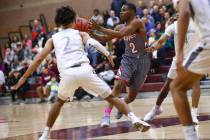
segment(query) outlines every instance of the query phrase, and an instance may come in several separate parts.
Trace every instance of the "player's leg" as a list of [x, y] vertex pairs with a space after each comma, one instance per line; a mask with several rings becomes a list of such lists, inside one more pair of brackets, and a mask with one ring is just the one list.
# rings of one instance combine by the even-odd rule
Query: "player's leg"
[[128, 105], [124, 102], [118, 98], [112, 95], [110, 95], [104, 99], [110, 103], [110, 104], [114, 105], [117, 109], [128, 117], [131, 121], [134, 126], [135, 127], [141, 131], [142, 132], [143, 132], [147, 131], [150, 127], [150, 125], [143, 121], [142, 121], [132, 112], [131, 111]]
[[66, 102], [58, 98], [54, 104], [53, 105], [51, 109], [50, 110], [49, 115], [48, 113], [47, 123], [42, 135], [39, 139], [40, 140], [48, 140], [48, 135], [49, 137], [50, 130], [55, 122], [55, 121], [57, 118], [63, 105], [63, 104]]
[[164, 111], [163, 110], [161, 106], [162, 103], [167, 96], [169, 91], [169, 86], [172, 80], [173, 79], [167, 78], [162, 88], [161, 89], [157, 99], [156, 102], [155, 106], [145, 115], [144, 120], [145, 121], [149, 121], [153, 119], [154, 119], [155, 116], [160, 114]]
[[78, 87], [78, 86], [73, 78], [72, 74], [71, 76], [67, 75], [66, 76], [62, 76], [61, 80], [59, 84], [58, 93], [58, 98], [56, 102], [53, 105], [48, 115], [48, 117], [46, 125], [44, 131], [42, 135], [39, 139], [40, 140], [48, 140], [48, 135], [49, 137], [50, 130], [54, 124], [58, 116], [63, 105], [67, 99], [73, 97], [75, 91]]
[[[121, 94], [123, 88], [128, 84], [128, 80], [124, 80], [126, 79], [130, 79], [128, 78], [131, 77], [131, 73], [132, 73], [130, 66], [125, 67], [123, 64], [122, 64], [120, 68], [118, 70], [118, 74], [117, 72], [116, 79], [114, 85], [114, 87], [112, 91], [112, 94], [117, 97], [118, 96]], [[106, 127], [109, 126], [110, 122], [110, 116], [113, 106], [112, 104], [109, 104], [105, 107], [104, 112], [104, 116], [102, 117], [101, 124], [102, 127]]]
[[200, 97], [201, 92], [200, 89], [200, 81], [198, 81], [194, 83], [192, 87], [192, 106], [191, 113], [193, 121], [195, 124], [199, 124], [197, 123], [199, 122], [197, 118], [198, 114], [197, 111], [198, 113], [198, 105]]
[[[80, 84], [82, 88], [83, 88], [89, 93], [94, 95], [96, 94], [100, 96], [106, 100], [108, 102], [114, 106], [120, 111], [126, 115], [131, 121], [134, 125], [136, 127], [142, 131], [142, 132], [147, 131], [150, 127], [150, 125], [142, 121], [132, 112], [131, 111], [127, 104], [123, 101], [113, 95], [112, 96], [112, 92], [109, 86], [96, 75], [97, 74], [91, 73], [92, 71], [88, 74], [87, 72], [86, 77], [87, 78], [82, 80]], [[85, 82], [88, 81], [90, 82]]]
[[173, 60], [171, 66], [167, 75], [167, 78], [162, 88], [161, 89], [157, 99], [156, 102], [155, 106], [145, 115], [144, 120], [145, 121], [149, 121], [153, 119], [154, 119], [155, 116], [160, 114], [164, 111], [163, 110], [161, 106], [162, 103], [167, 96], [170, 88], [169, 87], [169, 86], [172, 81], [176, 76], [177, 75], [176, 70], [176, 62], [177, 61]]
[[188, 71], [184, 73], [177, 76], [177, 78], [173, 80], [170, 86], [174, 103], [174, 104], [180, 120], [181, 122], [184, 126], [185, 135], [186, 138], [191, 137], [195, 138], [197, 137], [193, 123], [190, 111], [189, 103], [187, 97], [187, 90], [192, 87], [193, 84], [201, 79], [202, 76]]
[[[130, 79], [130, 81], [128, 89], [128, 93], [126, 97], [125, 96], [124, 101], [128, 104], [134, 101], [136, 98], [138, 94], [140, 88], [143, 84], [146, 79], [148, 73], [150, 68], [150, 59], [146, 57], [147, 58], [139, 58], [137, 62], [136, 67], [133, 68], [135, 69]], [[115, 117], [116, 119], [120, 119], [121, 118], [123, 114], [119, 111], [118, 111], [117, 115]]]

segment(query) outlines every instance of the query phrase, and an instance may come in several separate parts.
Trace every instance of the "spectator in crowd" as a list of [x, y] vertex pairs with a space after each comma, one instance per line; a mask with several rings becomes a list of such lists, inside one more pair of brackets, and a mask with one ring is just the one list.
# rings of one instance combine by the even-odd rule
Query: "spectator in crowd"
[[[24, 94], [27, 90], [28, 88], [28, 83], [26, 82], [20, 89], [16, 90], [11, 90], [11, 96], [12, 102], [15, 102], [16, 104], [25, 103], [25, 99]], [[9, 87], [9, 89], [17, 83], [21, 76], [21, 73], [19, 69], [15, 69], [13, 70], [9, 73], [9, 75], [7, 80], [7, 84]], [[16, 95], [18, 99], [16, 102]]]
[[138, 5], [136, 13], [139, 18], [142, 18], [143, 16], [143, 9], [147, 8], [146, 7], [143, 1], [141, 0], [139, 0], [138, 3]]
[[90, 46], [86, 46], [85, 51], [87, 52], [89, 60], [90, 60], [90, 64], [93, 65], [91, 66], [95, 68], [98, 64], [98, 58], [100, 54], [94, 47]]
[[126, 2], [127, 4], [127, 0], [112, 0], [111, 7], [111, 11], [112, 9], [115, 13], [117, 17], [120, 17], [120, 12], [122, 7]]
[[154, 27], [155, 21], [153, 17], [149, 14], [149, 12], [148, 8], [145, 8], [143, 11], [143, 17], [147, 18], [149, 23], [150, 23], [152, 28]]
[[101, 14], [100, 13], [99, 9], [94, 9], [93, 13], [93, 17], [92, 15], [91, 19], [100, 24], [102, 23], [103, 25], [103, 18]]
[[17, 43], [22, 43], [18, 40], [17, 36], [14, 36], [12, 39], [12, 41], [10, 45], [12, 50], [15, 50], [17, 45]]
[[46, 34], [46, 30], [41, 24], [38, 20], [34, 20], [32, 30], [32, 48], [36, 47], [34, 46], [39, 47], [43, 47], [45, 44], [47, 38]]
[[108, 10], [104, 10], [102, 15], [103, 17], [103, 22], [104, 20], [103, 26], [106, 27], [107, 27], [107, 23], [106, 25], [108, 19], [110, 16]]
[[112, 9], [110, 12], [110, 16], [107, 21], [107, 27], [108, 27], [113, 29], [116, 25], [120, 23], [120, 21], [119, 17], [115, 16], [115, 13]]
[[115, 74], [113, 70], [112, 70], [110, 65], [108, 62], [104, 64], [104, 71], [103, 71], [98, 74], [99, 76], [100, 77], [107, 83], [110, 85], [114, 83]]
[[27, 34], [24, 34], [24, 37], [22, 42], [23, 46], [26, 46], [31, 49], [32, 47], [32, 41]]
[[3, 71], [0, 70], [0, 96], [4, 95], [3, 94], [3, 89], [5, 82], [5, 77]]
[[15, 52], [9, 47], [7, 49], [6, 47], [4, 58], [4, 63], [7, 71], [9, 72], [11, 70], [11, 66], [15, 56]]
[[22, 62], [24, 59], [24, 51], [22, 47], [22, 43], [17, 43], [16, 49], [15, 50], [15, 54], [16, 56], [14, 57], [17, 57], [19, 62]]
[[148, 33], [153, 27], [153, 24], [149, 21], [147, 17], [143, 16], [145, 17], [142, 17], [142, 20], [146, 28], [146, 32]]
[[48, 88], [47, 84], [55, 74], [53, 72], [49, 71], [47, 66], [46, 66], [42, 68], [42, 72], [39, 82], [40, 84], [41, 85], [36, 88], [36, 91], [40, 99], [40, 102], [38, 103], [43, 103], [47, 101], [44, 99], [44, 96], [48, 96], [49, 94], [49, 86]]
[[154, 5], [151, 12], [151, 16], [154, 18], [154, 22], [157, 23], [157, 22], [161, 22], [161, 16], [159, 12], [159, 6], [158, 5]]
[[48, 86], [50, 90], [50, 94], [48, 98], [48, 103], [54, 103], [55, 99], [57, 98], [58, 90], [58, 84], [60, 84], [56, 81], [56, 77], [54, 74], [51, 79], [47, 84], [47, 86]]

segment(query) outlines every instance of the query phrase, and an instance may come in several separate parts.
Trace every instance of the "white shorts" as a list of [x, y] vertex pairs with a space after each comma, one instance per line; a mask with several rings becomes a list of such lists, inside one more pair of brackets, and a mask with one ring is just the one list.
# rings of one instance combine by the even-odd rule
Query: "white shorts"
[[171, 66], [168, 72], [167, 77], [171, 79], [175, 79], [176, 75], [177, 77], [176, 66], [176, 61], [174, 58], [171, 64]]
[[194, 73], [202, 75], [209, 74], [210, 72], [210, 42], [206, 43], [198, 43], [198, 44], [188, 56], [185, 62], [184, 63], [185, 68], [186, 68], [190, 71]]
[[85, 63], [78, 67], [70, 68], [67, 70], [66, 70], [60, 74], [61, 78], [61, 80], [59, 84], [58, 93], [58, 97], [63, 100], [67, 100], [69, 97], [71, 101], [72, 99], [76, 89], [77, 89], [80, 87], [81, 87], [89, 93], [95, 96], [100, 96], [103, 98], [105, 98], [109, 96], [112, 92], [110, 87], [102, 80], [96, 75], [92, 67], [87, 63]]

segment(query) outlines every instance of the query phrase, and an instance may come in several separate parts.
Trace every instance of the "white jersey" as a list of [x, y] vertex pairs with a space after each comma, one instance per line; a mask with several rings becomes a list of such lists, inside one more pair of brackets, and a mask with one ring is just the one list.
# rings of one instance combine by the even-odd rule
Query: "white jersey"
[[83, 44], [81, 36], [78, 30], [70, 29], [66, 29], [57, 33], [52, 36], [55, 52], [56, 57], [57, 61], [57, 66], [60, 73], [65, 70], [70, 68], [76, 65], [79, 65], [83, 63], [89, 63], [89, 59], [88, 59], [86, 54], [84, 50], [84, 44]]
[[192, 7], [193, 12], [194, 16], [193, 21], [194, 19], [195, 24], [199, 31], [201, 39], [204, 40], [208, 40], [209, 43], [210, 39], [210, 0], [189, 0]]
[[[186, 58], [189, 53], [195, 45], [199, 40], [199, 36], [198, 38], [195, 27], [192, 22], [191, 20], [190, 22], [186, 36], [186, 38], [184, 46], [184, 57]], [[178, 44], [177, 38], [178, 40], [177, 36], [178, 30], [177, 25], [177, 21], [175, 21], [175, 22], [167, 27], [165, 31], [165, 34], [169, 36], [174, 35], [175, 52], [175, 54], [174, 60], [176, 59], [177, 49], [177, 42]]]

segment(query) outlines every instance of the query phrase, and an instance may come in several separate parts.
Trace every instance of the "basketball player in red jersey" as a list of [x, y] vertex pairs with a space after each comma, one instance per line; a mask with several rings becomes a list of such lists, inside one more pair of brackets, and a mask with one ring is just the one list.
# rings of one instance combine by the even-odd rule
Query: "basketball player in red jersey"
[[[126, 46], [121, 63], [121, 65], [116, 76], [116, 78], [114, 86], [113, 91], [112, 91], [115, 96], [118, 96], [121, 92], [125, 84], [128, 88], [128, 95], [123, 99], [127, 104], [133, 102], [136, 97], [138, 93], [140, 86], [144, 83], [145, 79], [150, 67], [150, 61], [149, 54], [144, 50], [145, 48], [146, 36], [146, 30], [144, 25], [140, 19], [136, 17], [136, 9], [135, 5], [131, 3], [126, 3], [128, 4], [124, 4], [121, 10], [121, 18], [124, 22], [124, 24], [119, 24], [121, 25], [116, 26], [115, 30], [107, 29], [100, 26], [93, 21], [89, 24], [91, 24], [93, 29], [95, 29], [100, 32], [104, 33], [104, 35], [99, 35], [95, 33], [92, 33], [93, 37], [94, 37], [98, 40], [102, 41], [106, 41], [110, 40], [114, 38], [123, 38]], [[102, 118], [101, 125], [102, 127], [106, 127], [110, 125], [110, 117], [111, 111], [113, 107], [111, 104], [108, 104], [104, 111], [104, 117]], [[121, 119], [122, 113], [118, 112], [116, 116], [117, 119]]]

